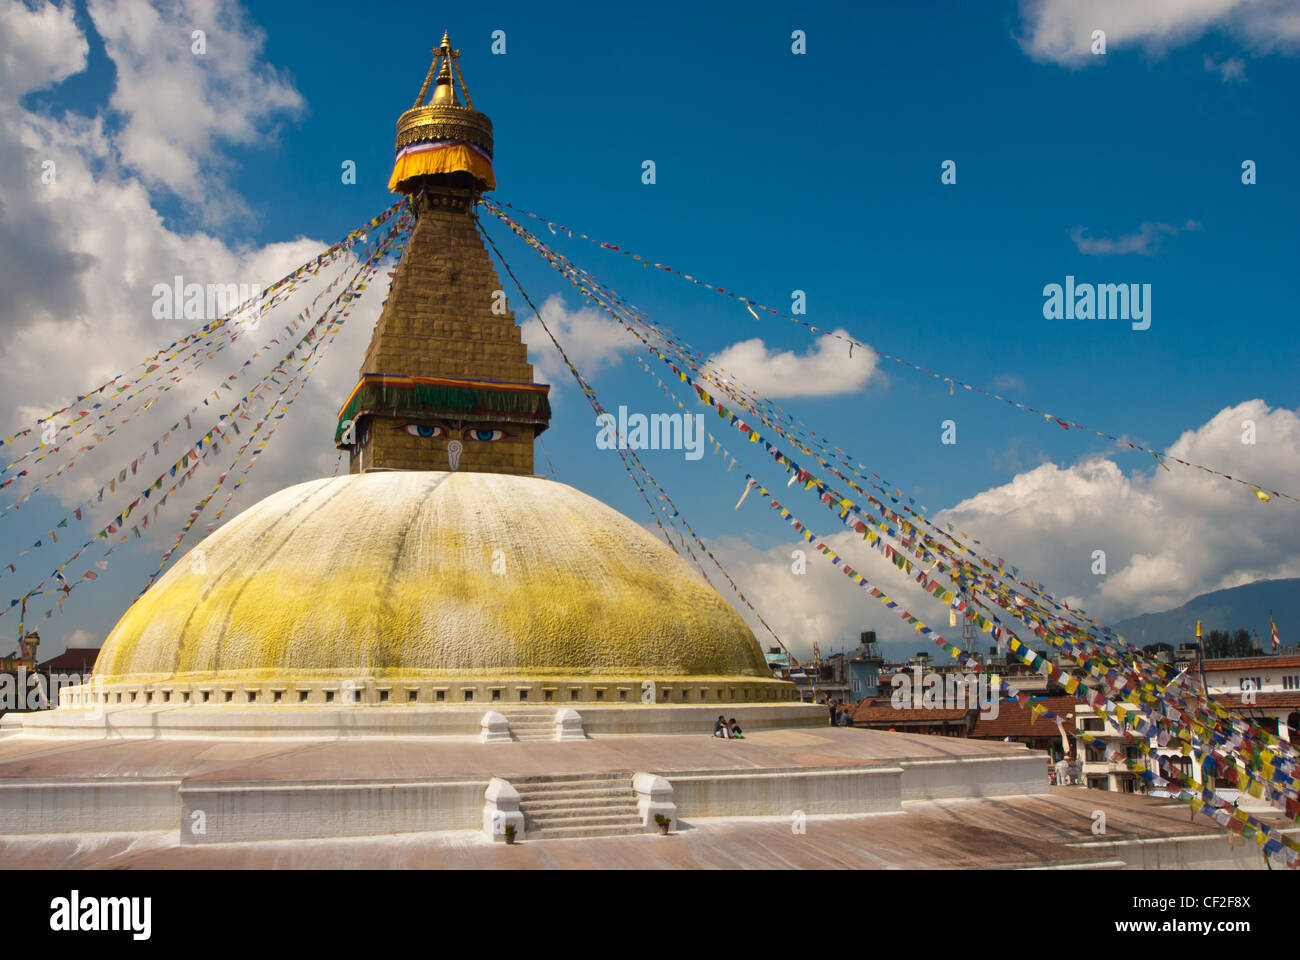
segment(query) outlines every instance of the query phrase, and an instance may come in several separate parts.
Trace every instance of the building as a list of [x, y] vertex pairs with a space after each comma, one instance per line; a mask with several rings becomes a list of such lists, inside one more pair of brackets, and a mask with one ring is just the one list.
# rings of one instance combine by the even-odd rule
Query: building
[[[1056, 783], [1055, 763], [1076, 755], [1075, 732], [1072, 724], [1078, 704], [1072, 696], [1034, 697], [1024, 706], [1012, 699], [999, 699], [995, 710], [976, 707], [943, 705], [936, 708], [925, 708], [915, 702], [897, 707], [890, 698], [880, 697], [859, 704], [853, 713], [854, 726], [858, 728], [956, 737], [993, 742], [1016, 743], [1044, 753], [1050, 781]], [[1064, 719], [1067, 723], [1060, 726], [1035, 716], [1032, 707], [1038, 703]]]
[[880, 691], [880, 674], [885, 662], [878, 649], [875, 631], [863, 631], [860, 636], [860, 642], [855, 654], [848, 664], [849, 674], [849, 702], [856, 703], [878, 696]]
[[[1142, 759], [1143, 754], [1139, 746], [1125, 735], [1124, 729], [1111, 717], [1099, 715], [1088, 703], [1076, 703], [1074, 716], [1076, 734], [1085, 732], [1098, 739], [1091, 742], [1080, 741], [1084, 748], [1080, 757], [1085, 785], [1090, 788], [1125, 793], [1146, 793], [1146, 785], [1127, 764]], [[1124, 760], [1110, 759], [1117, 752], [1123, 754]]]
[[0, 673], [16, 674], [19, 668], [30, 672], [35, 668], [37, 652], [40, 642], [39, 632], [33, 631], [27, 631], [17, 643], [15, 649], [6, 654], [0, 656]]
[[1271, 734], [1289, 742], [1296, 742], [1300, 737], [1300, 655], [1289, 655], [1206, 660], [1203, 665], [1205, 678], [1209, 691], [1224, 707], [1240, 714]]
[[[1187, 675], [1185, 682], [1200, 688], [1203, 683], [1220, 705], [1247, 719], [1271, 735], [1293, 743], [1300, 732], [1300, 656], [1280, 655], [1200, 660], [1198, 645], [1184, 642], [1167, 659]], [[1090, 788], [1130, 793], [1147, 793], [1147, 785], [1129, 765], [1137, 760], [1154, 772], [1160, 772], [1141, 749], [1112, 718], [1100, 716], [1086, 704], [1077, 704], [1076, 727], [1099, 738], [1099, 743], [1085, 745], [1083, 764], [1085, 781]], [[1179, 748], [1150, 741], [1148, 745], [1166, 771], [1172, 768], [1180, 776], [1204, 784], [1203, 772], [1191, 756], [1184, 756]], [[1238, 798], [1236, 790], [1218, 787], [1219, 792], [1230, 799]], [[1108, 759], [1119, 751], [1124, 759]]]
[[[574, 488], [534, 474], [533, 441], [549, 424], [548, 385], [536, 383], [515, 316], [498, 295], [503, 287], [479, 229], [475, 208], [481, 193], [494, 187], [492, 121], [475, 108], [445, 36], [414, 105], [399, 117], [391, 189], [406, 196], [412, 229], [352, 389], [341, 405], [333, 440], [349, 456], [349, 474], [290, 486], [246, 510], [202, 541], [203, 572], [181, 559], [136, 601], [107, 636], [95, 665], [96, 682], [107, 703], [160, 709], [155, 722], [185, 724], [178, 709], [229, 704], [268, 712], [265, 724], [289, 723], [285, 709], [345, 702], [382, 706], [458, 704], [482, 715], [483, 705], [677, 704], [734, 710], [749, 704], [788, 704], [790, 718], [800, 712], [795, 684], [775, 678], [743, 618], [674, 552], [632, 520]], [[647, 714], [633, 711], [617, 722], [634, 723]]]

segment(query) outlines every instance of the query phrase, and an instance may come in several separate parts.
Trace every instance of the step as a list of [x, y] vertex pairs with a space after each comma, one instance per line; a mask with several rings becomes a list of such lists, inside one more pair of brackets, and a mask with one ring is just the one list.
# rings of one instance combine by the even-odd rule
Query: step
[[595, 774], [585, 778], [568, 778], [540, 781], [528, 781], [520, 779], [512, 779], [511, 782], [520, 792], [551, 789], [595, 788], [607, 785], [611, 788], [628, 789], [632, 788], [631, 778], [613, 778], [605, 774]]
[[525, 808], [521, 810], [527, 818], [540, 820], [551, 820], [559, 818], [608, 817], [623, 817], [640, 818], [639, 809], [635, 804], [617, 805], [546, 807], [548, 808]]
[[637, 808], [636, 798], [630, 794], [626, 796], [608, 797], [601, 796], [581, 797], [548, 797], [544, 800], [527, 800], [520, 804], [525, 810], [564, 810], [597, 807], [624, 807]]
[[538, 829], [546, 829], [550, 827], [562, 828], [588, 826], [613, 826], [640, 825], [641, 821], [635, 815], [621, 814], [614, 815], [597, 815], [574, 817], [569, 816], [539, 817], [526, 816], [525, 820], [526, 828], [534, 827]]
[[578, 799], [607, 799], [611, 800], [636, 797], [626, 786], [616, 789], [600, 788], [588, 789], [584, 788], [562, 789], [543, 791], [518, 791], [521, 803], [527, 805], [533, 802], [549, 800]]
[[626, 783], [630, 788], [633, 772], [611, 771], [601, 771], [581, 774], [536, 775], [512, 777], [509, 781], [519, 790], [522, 785], [531, 787], [541, 785], [567, 783], [578, 781], [601, 781]]
[[646, 836], [650, 833], [639, 823], [635, 826], [550, 827], [545, 830], [524, 830], [524, 840], [559, 840], [583, 838], [587, 836]]

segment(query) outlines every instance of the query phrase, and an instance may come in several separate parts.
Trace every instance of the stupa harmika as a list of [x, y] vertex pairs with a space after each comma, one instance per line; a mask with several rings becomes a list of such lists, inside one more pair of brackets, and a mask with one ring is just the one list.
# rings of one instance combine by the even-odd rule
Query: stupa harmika
[[349, 454], [350, 475], [299, 484], [267, 497], [203, 541], [204, 572], [182, 559], [127, 611], [103, 645], [95, 670], [108, 704], [289, 707], [351, 701], [398, 710], [409, 705], [556, 704], [690, 704], [783, 702], [798, 711], [794, 685], [772, 678], [755, 638], [737, 613], [677, 555], [634, 522], [572, 487], [533, 475], [533, 444], [550, 420], [547, 385], [536, 383], [513, 313], [502, 309], [502, 288], [477, 228], [474, 209], [479, 193], [494, 187], [492, 123], [474, 108], [445, 34], [415, 104], [399, 118], [391, 189], [407, 195], [417, 219], [353, 389], [340, 410], [334, 441]]

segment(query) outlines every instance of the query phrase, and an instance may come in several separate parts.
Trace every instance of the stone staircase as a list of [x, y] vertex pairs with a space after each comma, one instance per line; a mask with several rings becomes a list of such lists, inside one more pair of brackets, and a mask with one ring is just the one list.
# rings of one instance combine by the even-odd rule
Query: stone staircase
[[532, 840], [630, 835], [647, 833], [638, 810], [631, 773], [609, 772], [581, 775], [544, 776], [512, 778], [511, 783], [520, 796], [520, 809], [525, 819], [525, 840]]
[[555, 735], [556, 709], [543, 708], [539, 709], [511, 710], [505, 713], [514, 739], [521, 742], [536, 741], [552, 741], [556, 739]]

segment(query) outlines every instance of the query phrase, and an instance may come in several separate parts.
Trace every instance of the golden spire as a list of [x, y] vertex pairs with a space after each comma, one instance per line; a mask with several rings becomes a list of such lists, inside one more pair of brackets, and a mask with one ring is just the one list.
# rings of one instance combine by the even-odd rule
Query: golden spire
[[[471, 173], [488, 190], [496, 188], [491, 166], [493, 142], [491, 121], [487, 116], [475, 110], [459, 66], [460, 51], [452, 46], [445, 30], [440, 44], [431, 51], [433, 59], [414, 105], [399, 118], [397, 129], [397, 161], [390, 182], [390, 189], [407, 194], [418, 177], [461, 170]], [[434, 145], [457, 148], [450, 154], [434, 157], [429, 151]], [[435, 86], [430, 100], [426, 103], [431, 83]]]

